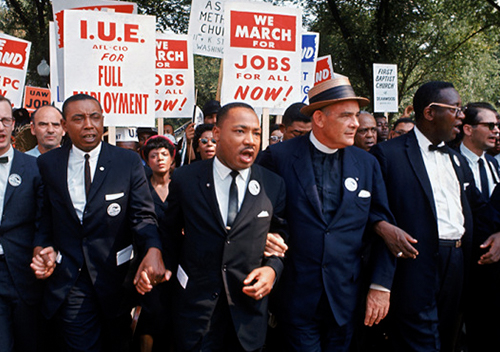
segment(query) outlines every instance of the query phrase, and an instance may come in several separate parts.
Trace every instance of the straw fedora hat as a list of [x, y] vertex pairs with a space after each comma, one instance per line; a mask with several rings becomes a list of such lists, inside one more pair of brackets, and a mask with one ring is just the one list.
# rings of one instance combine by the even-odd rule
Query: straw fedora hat
[[341, 75], [335, 75], [334, 78], [323, 82], [310, 89], [308, 93], [309, 100], [309, 104], [301, 109], [301, 113], [310, 117], [315, 111], [324, 107], [340, 101], [353, 100], [358, 101], [360, 107], [366, 106], [371, 102], [366, 98], [356, 96], [348, 78]]

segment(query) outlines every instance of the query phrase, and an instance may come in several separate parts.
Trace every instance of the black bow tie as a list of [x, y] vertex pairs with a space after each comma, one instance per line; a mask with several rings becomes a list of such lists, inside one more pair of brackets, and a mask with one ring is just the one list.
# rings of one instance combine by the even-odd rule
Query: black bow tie
[[446, 145], [447, 144], [445, 144], [441, 146], [437, 145], [431, 145], [433, 144], [429, 145], [429, 151], [438, 151], [442, 153], [448, 153], [448, 149]]
[[8, 163], [8, 156], [3, 156], [5, 157], [0, 157], [0, 163]]

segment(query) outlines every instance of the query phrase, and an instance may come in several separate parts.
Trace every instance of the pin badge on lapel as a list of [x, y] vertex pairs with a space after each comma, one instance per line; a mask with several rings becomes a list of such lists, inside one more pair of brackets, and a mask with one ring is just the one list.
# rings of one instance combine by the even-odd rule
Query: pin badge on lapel
[[460, 162], [457, 156], [458, 155], [454, 155], [454, 159], [453, 157], [455, 163], [459, 168], [460, 166]]
[[249, 183], [248, 188], [250, 193], [255, 196], [259, 194], [260, 192], [260, 184], [255, 180], [251, 180]]
[[16, 174], [11, 174], [8, 179], [9, 184], [14, 187], [18, 187], [22, 182], [22, 179], [20, 175]]
[[117, 203], [111, 203], [107, 208], [107, 212], [109, 216], [114, 217], [118, 215], [121, 211], [121, 206]]
[[104, 171], [104, 167], [102, 165], [99, 169], [100, 171]]
[[358, 186], [357, 181], [354, 179], [350, 177], [348, 178], [346, 178], [344, 184], [347, 190], [351, 192], [353, 192], [357, 190]]

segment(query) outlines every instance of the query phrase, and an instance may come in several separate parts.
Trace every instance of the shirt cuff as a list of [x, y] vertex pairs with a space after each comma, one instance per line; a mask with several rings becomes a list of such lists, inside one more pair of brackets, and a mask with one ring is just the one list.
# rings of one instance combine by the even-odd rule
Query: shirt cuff
[[370, 289], [386, 292], [390, 292], [390, 290], [381, 285], [372, 283], [370, 286]]

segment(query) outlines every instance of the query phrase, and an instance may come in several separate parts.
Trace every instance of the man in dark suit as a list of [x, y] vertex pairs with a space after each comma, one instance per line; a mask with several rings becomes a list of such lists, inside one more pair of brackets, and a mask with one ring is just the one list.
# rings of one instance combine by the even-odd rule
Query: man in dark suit
[[367, 242], [372, 242], [370, 273], [371, 286], [367, 298], [365, 324], [370, 326], [384, 318], [387, 313], [395, 261], [379, 237], [369, 233], [364, 238], [365, 229], [374, 227], [377, 231], [399, 231], [387, 222], [393, 220], [387, 204], [386, 193], [377, 161], [369, 154], [353, 145], [358, 122], [359, 106], [368, 105], [368, 100], [355, 95], [347, 77], [340, 76], [316, 86], [309, 91], [310, 105], [301, 109], [303, 113], [312, 117], [312, 132], [268, 148], [264, 154], [261, 163], [284, 178], [287, 192], [287, 206], [286, 217], [289, 227], [288, 251], [283, 274], [277, 288], [276, 311], [279, 325], [285, 332], [286, 351], [347, 351], [351, 341], [356, 310], [360, 297], [363, 293], [361, 276]]
[[101, 142], [103, 131], [103, 121], [102, 108], [97, 100], [87, 95], [80, 94], [68, 98], [63, 105], [63, 127], [73, 142], [38, 157], [38, 165], [45, 184], [43, 214], [40, 228], [36, 235], [35, 242], [36, 247], [32, 267], [38, 278], [47, 278], [42, 310], [47, 319], [55, 316], [63, 339], [64, 350], [85, 351], [119, 351], [126, 349], [130, 314], [129, 297], [127, 276], [135, 268], [131, 265], [133, 257], [144, 258], [139, 266], [134, 281], [139, 292], [143, 293], [151, 289], [156, 282], [166, 280], [166, 274], [161, 256], [161, 242], [158, 234], [153, 202], [138, 154]]
[[[415, 110], [416, 126], [411, 132], [376, 146], [371, 150], [380, 163], [388, 194], [389, 203], [398, 225], [407, 233], [403, 236], [384, 237], [395, 256], [399, 257], [392, 290], [390, 317], [391, 333], [390, 337], [397, 351], [453, 351], [459, 323], [460, 302], [467, 259], [470, 255], [473, 211], [486, 219], [491, 216], [476, 186], [466, 160], [458, 153], [447, 147], [444, 142], [453, 140], [457, 134], [463, 118], [460, 96], [451, 83], [443, 82], [429, 82], [418, 89], [414, 97], [413, 105]], [[493, 234], [482, 244], [483, 248], [489, 247], [489, 251], [480, 258], [481, 264], [491, 263], [497, 257], [500, 243], [499, 234]], [[484, 221], [479, 215], [475, 220]], [[490, 220], [497, 218], [494, 214]]]
[[285, 204], [285, 191], [283, 179], [257, 165], [252, 165], [259, 149], [261, 132], [257, 116], [249, 105], [242, 103], [233, 103], [220, 108], [213, 132], [218, 145], [215, 158], [185, 166], [175, 171], [171, 180], [165, 220], [161, 227], [166, 236], [168, 255], [166, 260], [167, 268], [176, 272], [177, 279], [174, 283], [173, 307], [178, 349], [185, 351], [259, 351], [264, 344], [268, 320], [267, 303], [269, 294], [283, 267], [282, 259], [275, 257], [264, 258], [264, 249], [267, 235], [270, 229], [285, 235], [285, 223], [281, 217]]
[[[467, 346], [470, 351], [486, 351], [497, 343], [496, 333], [500, 330], [500, 321], [496, 319], [490, 319], [487, 317], [500, 315], [500, 303], [498, 299], [500, 295], [500, 262], [489, 265], [482, 265], [477, 262], [485, 251], [479, 247], [491, 234], [475, 226], [474, 230], [470, 280], [466, 287], [465, 315]], [[495, 146], [497, 136], [499, 132], [498, 113], [491, 104], [483, 102], [468, 103], [464, 109], [463, 132], [463, 138], [460, 148], [460, 152], [466, 159], [472, 171], [476, 186], [487, 200], [489, 199], [500, 180], [498, 170], [498, 161], [492, 156], [484, 152]], [[484, 303], [488, 301], [488, 308], [484, 309]]]
[[40, 219], [42, 196], [42, 184], [35, 158], [25, 155], [11, 147], [11, 137], [14, 126], [11, 103], [8, 99], [0, 95], [0, 247], [0, 351], [36, 351], [40, 342], [37, 338], [38, 326], [37, 327], [39, 305], [41, 298], [41, 283], [37, 281], [35, 276], [29, 267], [33, 251], [33, 241], [36, 228]]

